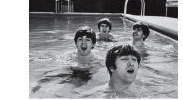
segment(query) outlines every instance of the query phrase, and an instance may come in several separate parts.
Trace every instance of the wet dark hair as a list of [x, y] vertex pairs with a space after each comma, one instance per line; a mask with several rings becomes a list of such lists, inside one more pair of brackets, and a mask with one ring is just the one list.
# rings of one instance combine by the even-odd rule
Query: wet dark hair
[[110, 32], [112, 28], [112, 24], [110, 20], [108, 19], [110, 18], [103, 18], [99, 20], [98, 23], [98, 29], [100, 29], [101, 24], [107, 24], [109, 26], [109, 30]]
[[143, 41], [145, 41], [147, 37], [148, 37], [150, 32], [149, 29], [148, 25], [138, 22], [136, 22], [133, 26], [133, 30], [139, 28], [141, 28], [142, 32], [143, 30], [143, 34], [145, 37], [144, 36]]
[[105, 63], [111, 77], [112, 73], [111, 69], [116, 70], [116, 67], [115, 62], [117, 57], [126, 56], [131, 55], [136, 57], [137, 59], [138, 64], [140, 64], [141, 59], [140, 55], [134, 48], [134, 47], [128, 44], [124, 45], [119, 45], [114, 47], [107, 52], [106, 60]]
[[87, 36], [89, 38], [91, 38], [93, 44], [97, 43], [96, 42], [96, 35], [92, 28], [91, 28], [87, 26], [82, 26], [84, 27], [79, 27], [76, 32], [74, 39], [76, 45], [78, 37]]

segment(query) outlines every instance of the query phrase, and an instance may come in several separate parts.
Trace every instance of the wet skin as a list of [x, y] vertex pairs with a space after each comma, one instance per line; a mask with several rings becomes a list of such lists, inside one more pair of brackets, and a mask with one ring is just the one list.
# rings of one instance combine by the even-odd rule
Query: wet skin
[[129, 82], [131, 82], [135, 80], [136, 76], [139, 66], [138, 61], [137, 63], [137, 58], [135, 56], [129, 55], [127, 56], [125, 56], [117, 57], [115, 64], [116, 64], [116, 70], [115, 70], [117, 75], [119, 79]]
[[94, 47], [94, 43], [93, 45], [91, 38], [89, 38], [86, 36], [81, 36], [83, 37], [79, 37], [77, 40], [76, 46], [78, 50], [78, 54], [84, 56], [86, 56], [90, 54], [93, 47]]
[[109, 32], [109, 26], [106, 24], [101, 24], [99, 29], [100, 33], [103, 33], [108, 34]]
[[141, 28], [135, 28], [134, 30], [133, 28], [132, 35], [133, 33], [133, 38], [134, 40], [138, 40], [143, 39], [144, 35], [143, 34], [143, 30], [142, 32]]

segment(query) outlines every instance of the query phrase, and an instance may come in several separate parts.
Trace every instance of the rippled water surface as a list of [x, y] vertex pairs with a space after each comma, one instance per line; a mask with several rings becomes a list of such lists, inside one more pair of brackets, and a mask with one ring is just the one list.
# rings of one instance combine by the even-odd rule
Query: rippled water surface
[[[76, 49], [73, 38], [76, 30], [79, 26], [87, 25], [93, 28], [98, 33], [97, 21], [106, 16], [70, 16], [38, 15], [30, 15], [29, 51], [29, 94], [30, 98], [118, 98], [115, 94], [108, 90], [107, 86], [109, 78], [109, 75], [104, 64], [106, 53], [109, 48], [116, 43], [104, 43], [106, 42], [97, 43], [93, 51], [100, 59], [97, 63], [93, 63], [90, 67], [96, 67], [96, 70], [81, 70], [77, 69], [78, 65], [74, 62], [69, 61], [66, 56], [68, 52], [74, 52]], [[156, 32], [151, 30], [151, 34], [146, 42], [147, 46], [146, 50], [147, 55], [143, 58], [142, 64], [140, 68], [132, 91], [128, 92], [127, 95], [124, 95], [124, 98], [178, 98], [178, 51], [177, 42], [165, 38], [161, 36]], [[115, 17], [109, 17], [113, 24], [112, 31], [118, 41], [117, 43], [127, 42], [131, 42], [132, 39], [131, 36], [132, 23], [125, 21], [125, 25], [118, 15]], [[65, 58], [59, 59], [62, 55], [66, 55]]]

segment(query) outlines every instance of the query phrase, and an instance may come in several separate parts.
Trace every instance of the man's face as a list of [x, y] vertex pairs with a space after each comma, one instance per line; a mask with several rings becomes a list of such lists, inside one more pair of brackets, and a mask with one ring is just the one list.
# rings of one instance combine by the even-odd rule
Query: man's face
[[94, 44], [92, 42], [91, 38], [89, 38], [86, 36], [81, 36], [83, 37], [78, 37], [77, 41], [76, 46], [78, 50], [78, 53], [83, 56], [86, 56], [90, 54], [92, 49], [93, 46], [94, 48]]
[[138, 61], [137, 63], [137, 58], [135, 56], [129, 55], [127, 56], [123, 56], [117, 57], [115, 64], [116, 64], [116, 68], [115, 72], [119, 77], [119, 79], [125, 81], [129, 82], [133, 82], [135, 80], [136, 76], [139, 66]]
[[135, 40], [138, 40], [143, 39], [144, 35], [143, 36], [143, 32], [141, 28], [134, 28], [132, 32], [133, 36], [134, 41]]
[[99, 28], [99, 31], [102, 33], [108, 33], [109, 31], [109, 26], [106, 24], [101, 24]]

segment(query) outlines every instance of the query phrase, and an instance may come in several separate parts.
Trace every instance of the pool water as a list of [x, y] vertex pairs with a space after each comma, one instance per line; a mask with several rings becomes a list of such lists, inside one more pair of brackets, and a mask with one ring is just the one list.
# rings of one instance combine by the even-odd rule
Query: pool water
[[[77, 28], [84, 25], [87, 25], [93, 28], [95, 32], [98, 32], [97, 21], [106, 16], [74, 16], [34, 15], [30, 14], [29, 51], [29, 94], [30, 98], [178, 98], [178, 46], [177, 42], [167, 38], [163, 37], [156, 32], [151, 30], [150, 36], [148, 38], [146, 42], [146, 56], [144, 56], [140, 67], [138, 73], [136, 80], [132, 86], [132, 89], [126, 92], [126, 94], [120, 96], [109, 90], [108, 89], [109, 74], [108, 73], [104, 63], [107, 50], [112, 46], [116, 44], [125, 43], [123, 42], [131, 43], [132, 39], [132, 35], [131, 33], [132, 27], [132, 23], [127, 21], [123, 22], [118, 16], [109, 17], [112, 22], [113, 27], [111, 32], [114, 34], [118, 42], [97, 42], [95, 48], [91, 51], [100, 59], [95, 63], [87, 66], [95, 66], [96, 68], [94, 71], [89, 69], [87, 70], [78, 70], [76, 63], [71, 61], [67, 58], [67, 54], [77, 51], [73, 39]], [[59, 57], [62, 56], [62, 59]]]

